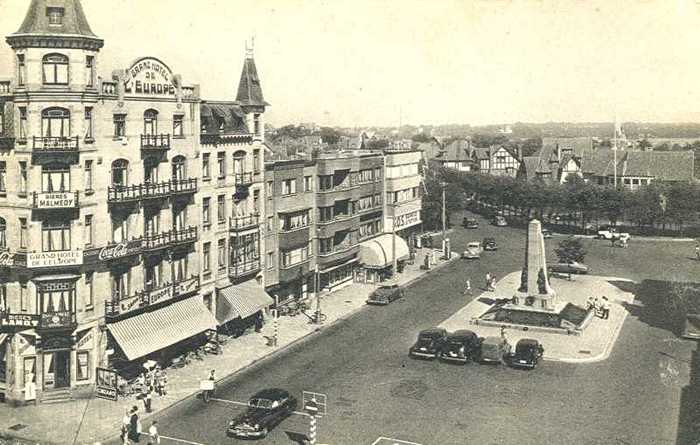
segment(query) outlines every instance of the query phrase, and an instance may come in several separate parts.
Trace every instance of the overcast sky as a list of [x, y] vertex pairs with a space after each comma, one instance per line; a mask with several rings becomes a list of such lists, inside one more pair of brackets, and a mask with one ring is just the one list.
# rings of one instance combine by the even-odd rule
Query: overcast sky
[[[612, 121], [616, 112], [621, 120], [656, 121], [700, 121], [700, 3], [693, 0], [516, 1], [380, 0], [325, 1], [277, 0], [81, 0], [93, 31], [106, 42], [99, 59], [100, 74], [107, 78], [113, 69], [126, 68], [135, 57], [154, 56], [163, 60], [188, 83], [200, 83], [204, 99], [234, 99], [244, 56], [245, 40], [254, 34], [256, 61], [266, 99], [272, 104], [267, 120], [274, 124], [314, 121], [326, 125], [397, 125], [401, 116], [404, 124], [544, 122], [549, 121]], [[0, 0], [0, 33], [5, 36], [18, 30], [30, 0]], [[0, 76], [10, 76], [11, 50], [3, 44], [0, 53]]]

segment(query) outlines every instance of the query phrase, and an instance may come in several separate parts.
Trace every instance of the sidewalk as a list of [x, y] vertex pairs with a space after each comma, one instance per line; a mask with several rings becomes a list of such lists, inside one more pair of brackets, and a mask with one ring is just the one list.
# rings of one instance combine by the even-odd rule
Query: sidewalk
[[[628, 312], [621, 303], [633, 303], [634, 295], [624, 291], [611, 283], [630, 281], [622, 278], [575, 275], [571, 281], [564, 278], [551, 278], [551, 284], [560, 299], [586, 308], [589, 296], [600, 297], [607, 296], [611, 303], [609, 319], [605, 320], [595, 317], [591, 321], [579, 336], [510, 328], [506, 330], [506, 335], [510, 343], [514, 345], [520, 338], [533, 338], [539, 340], [545, 348], [544, 360], [576, 363], [587, 363], [605, 360], [609, 355], [616, 341]], [[468, 329], [481, 336], [500, 336], [500, 327], [472, 324], [472, 319], [477, 318], [491, 307], [490, 300], [497, 298], [511, 298], [520, 283], [520, 272], [512, 272], [498, 282], [495, 292], [484, 292], [440, 325], [447, 330]]]
[[[138, 406], [142, 423], [146, 426], [146, 419], [189, 397], [199, 394], [199, 382], [208, 375], [209, 370], [213, 369], [224, 379], [287, 347], [304, 338], [352, 315], [365, 306], [365, 300], [377, 285], [354, 283], [329, 293], [322, 294], [321, 307], [327, 318], [323, 325], [311, 324], [306, 316], [280, 317], [278, 324], [278, 343], [276, 347], [267, 346], [267, 337], [273, 337], [274, 324], [268, 316], [261, 333], [248, 332], [239, 338], [229, 340], [224, 347], [224, 353], [219, 355], [207, 355], [203, 361], [196, 361], [180, 369], [168, 369], [168, 396], [153, 397], [153, 413], [145, 414], [142, 402], [132, 397], [114, 402], [101, 399], [78, 400], [57, 404], [44, 404], [14, 408], [4, 407], [0, 411], [0, 437], [21, 439], [34, 443], [47, 444], [72, 443], [79, 428], [76, 444], [95, 444], [118, 436], [121, 419], [126, 409], [134, 405]], [[428, 249], [418, 249], [415, 264], [407, 265], [396, 281], [404, 287], [449, 262], [442, 260], [429, 271], [421, 270], [420, 265]], [[452, 261], [459, 256], [453, 253]]]

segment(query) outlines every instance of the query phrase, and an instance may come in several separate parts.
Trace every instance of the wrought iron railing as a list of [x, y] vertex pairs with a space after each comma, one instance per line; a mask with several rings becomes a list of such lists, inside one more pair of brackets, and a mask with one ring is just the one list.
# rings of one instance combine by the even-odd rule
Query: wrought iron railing
[[244, 230], [258, 226], [260, 221], [259, 214], [250, 214], [252, 215], [229, 217], [229, 229], [232, 231], [239, 231]]
[[249, 274], [257, 271], [261, 269], [261, 265], [260, 258], [255, 259], [243, 261], [232, 262], [229, 268], [229, 276], [234, 278]]
[[141, 142], [141, 150], [169, 150], [171, 146], [170, 139], [170, 134], [142, 134], [140, 138]]
[[38, 137], [34, 136], [32, 139], [33, 143], [33, 150], [42, 152], [77, 152], [79, 149], [79, 136], [71, 137]]
[[175, 229], [165, 232], [153, 234], [146, 234], [144, 237], [144, 242], [143, 246], [144, 250], [154, 250], [172, 247], [176, 245], [194, 242], [197, 240], [197, 227], [192, 226], [184, 229]]

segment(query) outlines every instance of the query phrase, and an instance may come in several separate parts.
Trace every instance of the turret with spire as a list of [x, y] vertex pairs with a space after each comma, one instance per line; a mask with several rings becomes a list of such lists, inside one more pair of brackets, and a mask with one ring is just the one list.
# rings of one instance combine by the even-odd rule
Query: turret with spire
[[253, 133], [255, 138], [264, 141], [264, 125], [263, 114], [265, 111], [265, 107], [270, 105], [264, 99], [263, 94], [254, 59], [254, 39], [251, 39], [251, 44], [246, 43], [246, 54], [237, 92], [236, 101], [245, 113], [248, 127], [250, 132]]

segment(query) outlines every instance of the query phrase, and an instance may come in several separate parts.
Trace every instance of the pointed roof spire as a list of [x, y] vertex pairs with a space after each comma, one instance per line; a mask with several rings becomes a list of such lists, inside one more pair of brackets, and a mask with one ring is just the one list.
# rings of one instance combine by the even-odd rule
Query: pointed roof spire
[[236, 98], [236, 102], [243, 106], [260, 106], [264, 107], [270, 105], [264, 99], [261, 86], [254, 59], [254, 37], [252, 37], [250, 46], [246, 40], [246, 55]]
[[6, 40], [13, 48], [22, 47], [42, 47], [46, 46], [59, 47], [66, 47], [99, 50], [105, 43], [95, 35], [91, 29], [79, 0], [32, 0], [24, 20], [18, 31], [8, 36]]

